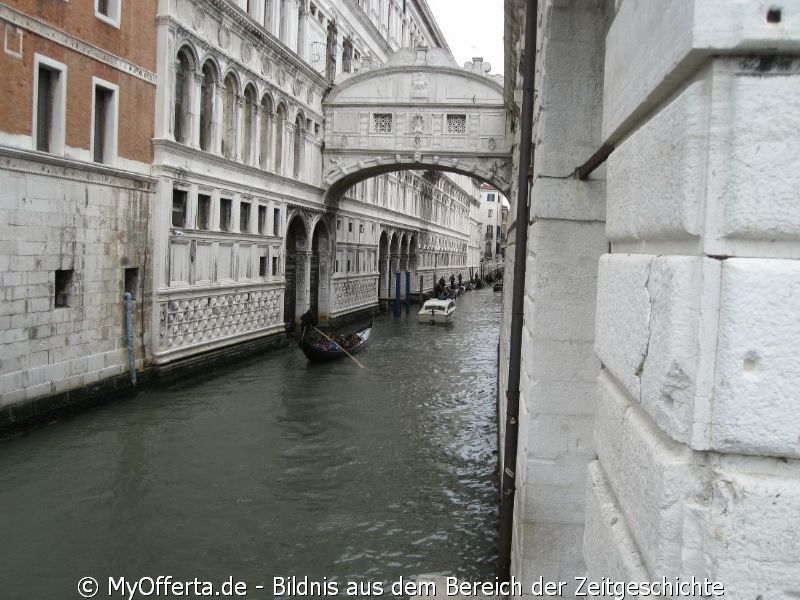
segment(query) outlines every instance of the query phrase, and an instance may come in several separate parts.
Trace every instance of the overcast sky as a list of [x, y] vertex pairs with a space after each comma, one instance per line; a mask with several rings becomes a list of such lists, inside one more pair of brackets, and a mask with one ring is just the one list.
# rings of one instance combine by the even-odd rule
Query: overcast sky
[[459, 66], [479, 56], [490, 63], [492, 68], [490, 74], [503, 74], [503, 0], [427, 0]]

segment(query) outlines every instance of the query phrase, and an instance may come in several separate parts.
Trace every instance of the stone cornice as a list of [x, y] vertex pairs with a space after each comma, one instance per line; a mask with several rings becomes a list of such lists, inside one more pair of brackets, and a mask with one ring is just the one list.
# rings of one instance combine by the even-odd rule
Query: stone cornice
[[0, 19], [60, 45], [73, 51], [103, 63], [117, 70], [153, 85], [157, 82], [156, 74], [94, 45], [88, 43], [65, 31], [55, 28], [51, 24], [10, 7], [0, 2]]
[[[224, 166], [227, 171], [281, 182], [285, 185], [301, 189], [320, 196], [324, 193], [324, 189], [295, 179], [289, 176], [282, 176], [255, 166], [237, 162], [218, 155], [184, 145], [168, 139], [158, 138], [153, 140], [154, 152], [162, 152], [191, 159], [200, 163], [207, 163], [212, 162], [217, 166]], [[199, 171], [191, 171], [172, 165], [154, 161], [153, 166], [154, 170], [178, 174], [193, 173], [207, 181], [212, 181], [221, 188], [228, 189], [233, 187], [249, 189], [254, 196], [285, 195], [280, 193], [266, 194], [266, 187], [256, 187], [244, 182], [233, 182], [230, 178], [213, 176]]]
[[[42, 176], [94, 184], [141, 190], [150, 193], [154, 192], [157, 179], [149, 175], [129, 171], [98, 163], [81, 161], [41, 152], [8, 147], [0, 145], [0, 169]], [[15, 164], [16, 160], [26, 164]]]

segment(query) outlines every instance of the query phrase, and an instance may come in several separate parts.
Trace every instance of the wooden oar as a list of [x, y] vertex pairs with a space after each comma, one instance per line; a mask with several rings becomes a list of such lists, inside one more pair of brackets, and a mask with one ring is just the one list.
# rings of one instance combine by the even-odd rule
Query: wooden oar
[[315, 327], [314, 326], [314, 330], [324, 337], [329, 341], [334, 344], [338, 347], [362, 369], [366, 369], [366, 367], [361, 363], [352, 355], [339, 343], [335, 341], [328, 336], [324, 333]]

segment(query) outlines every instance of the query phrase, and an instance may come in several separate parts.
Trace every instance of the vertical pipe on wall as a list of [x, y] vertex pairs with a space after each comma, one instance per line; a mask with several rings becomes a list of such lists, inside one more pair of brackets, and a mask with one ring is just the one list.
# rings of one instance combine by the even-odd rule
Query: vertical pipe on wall
[[124, 295], [125, 327], [125, 335], [128, 357], [131, 384], [136, 385], [136, 372], [134, 346], [134, 335], [132, 313], [132, 307], [133, 303], [131, 293], [127, 292]]
[[516, 468], [517, 458], [522, 336], [524, 313], [525, 270], [526, 262], [529, 188], [528, 168], [531, 164], [536, 44], [536, 22], [538, 10], [538, 0], [527, 0], [523, 68], [523, 92], [520, 131], [518, 191], [516, 211], [514, 274], [512, 294], [512, 314], [510, 338], [506, 412], [500, 511], [498, 571], [500, 578], [506, 581], [510, 579], [513, 515], [516, 486]]

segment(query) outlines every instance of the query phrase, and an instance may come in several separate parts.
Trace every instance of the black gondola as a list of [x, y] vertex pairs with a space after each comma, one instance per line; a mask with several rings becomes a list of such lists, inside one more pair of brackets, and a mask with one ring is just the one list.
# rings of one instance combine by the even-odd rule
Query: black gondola
[[[369, 324], [347, 335], [343, 336], [332, 333], [326, 334], [330, 340], [319, 334], [309, 327], [303, 327], [299, 343], [300, 347], [309, 360], [317, 362], [325, 362], [335, 360], [347, 356], [347, 354], [354, 355], [364, 350], [367, 345], [373, 324], [371, 321]], [[345, 353], [342, 348], [346, 349]]]

